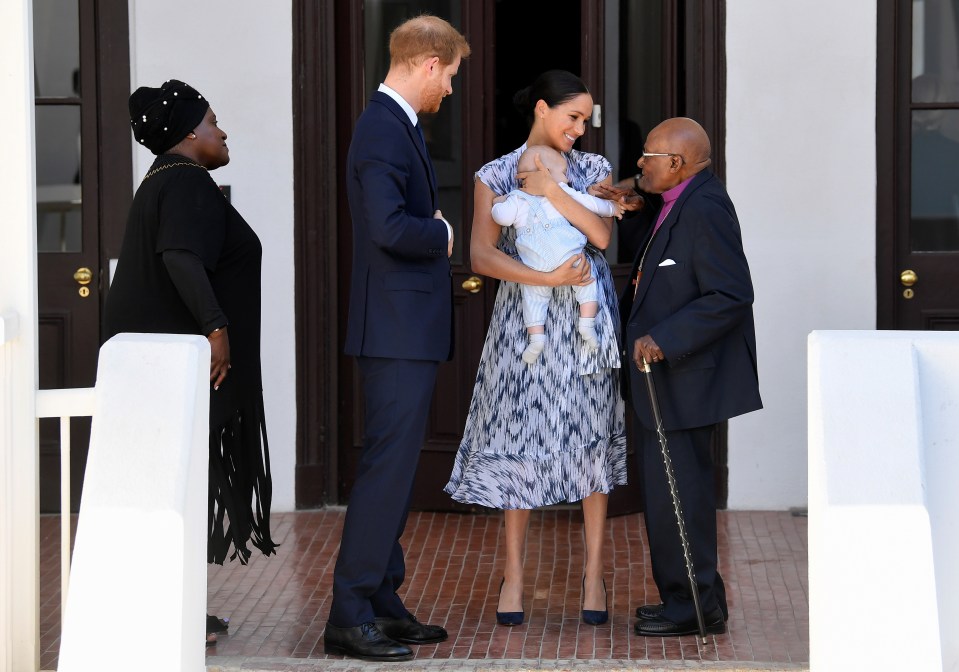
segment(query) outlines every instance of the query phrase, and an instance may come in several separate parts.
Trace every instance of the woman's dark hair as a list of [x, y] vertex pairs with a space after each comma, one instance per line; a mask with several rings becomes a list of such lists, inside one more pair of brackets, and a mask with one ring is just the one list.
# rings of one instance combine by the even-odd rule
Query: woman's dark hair
[[535, 105], [542, 98], [550, 108], [568, 101], [584, 93], [589, 94], [589, 90], [579, 77], [565, 70], [550, 70], [540, 74], [532, 84], [520, 90], [514, 95], [513, 103], [517, 110], [527, 119], [528, 125], [533, 126]]

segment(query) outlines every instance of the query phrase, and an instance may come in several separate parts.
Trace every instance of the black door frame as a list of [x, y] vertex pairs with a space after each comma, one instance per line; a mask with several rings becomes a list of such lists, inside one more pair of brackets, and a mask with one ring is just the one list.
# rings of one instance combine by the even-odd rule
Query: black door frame
[[909, 179], [909, 164], [906, 157], [901, 155], [899, 141], [901, 126], [897, 121], [897, 111], [901, 103], [899, 82], [904, 75], [902, 70], [908, 66], [907, 60], [901, 56], [899, 49], [908, 35], [902, 34], [911, 28], [910, 22], [903, 17], [901, 2], [878, 3], [877, 12], [877, 44], [876, 153], [877, 184], [876, 273], [877, 329], [895, 329], [897, 320], [898, 288], [896, 281], [897, 250], [896, 223], [902, 205], [896, 187], [900, 180]]
[[[341, 430], [338, 397], [340, 371], [344, 361], [339, 346], [343, 337], [338, 308], [340, 246], [337, 223], [345, 204], [340, 202], [335, 168], [342, 143], [336, 143], [337, 121], [352, 104], [336, 98], [336, 62], [350, 63], [346, 60], [338, 61], [335, 49], [338, 25], [334, 19], [334, 2], [293, 1], [293, 75], [295, 303], [296, 343], [296, 440], [295, 501], [297, 508], [309, 508], [337, 502], [339, 498], [337, 483], [337, 456]], [[349, 24], [356, 16], [339, 16], [352, 36], [354, 30]]]

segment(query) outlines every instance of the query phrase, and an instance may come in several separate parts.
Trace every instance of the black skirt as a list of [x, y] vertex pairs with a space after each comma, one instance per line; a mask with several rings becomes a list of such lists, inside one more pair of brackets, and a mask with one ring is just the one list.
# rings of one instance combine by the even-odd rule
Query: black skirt
[[242, 564], [246, 564], [252, 552], [247, 545], [248, 540], [265, 555], [275, 554], [276, 545], [270, 535], [270, 503], [272, 498], [269, 453], [262, 398], [261, 394], [252, 404], [237, 410], [220, 426], [211, 427], [209, 438], [209, 491], [208, 562], [222, 565], [233, 547], [232, 560], [239, 559]]

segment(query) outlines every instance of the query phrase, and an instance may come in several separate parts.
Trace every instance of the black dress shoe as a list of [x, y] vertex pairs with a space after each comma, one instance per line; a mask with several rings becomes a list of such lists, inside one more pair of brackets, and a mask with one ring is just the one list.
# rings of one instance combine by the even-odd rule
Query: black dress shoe
[[376, 617], [375, 622], [376, 627], [386, 636], [398, 642], [406, 644], [425, 644], [442, 642], [448, 638], [448, 633], [444, 628], [434, 625], [421, 624], [411, 614], [404, 618], [398, 618]]
[[[583, 622], [589, 625], [600, 625], [605, 624], [608, 620], [608, 595], [606, 588], [605, 579], [603, 579], [604, 599], [606, 602], [606, 608], [603, 610], [588, 610], [584, 608], [582, 611], [582, 618]], [[583, 592], [585, 596], [585, 576], [583, 579]]]
[[[508, 626], [517, 626], [522, 624], [524, 620], [524, 611], [522, 610], [518, 612], [501, 612], [497, 610], [496, 613], [496, 620], [499, 625]], [[499, 587], [499, 594], [501, 594], [503, 586], [505, 582], [505, 578], [503, 578]]]
[[637, 607], [635, 613], [637, 618], [644, 620], [655, 620], [661, 618], [664, 605], [661, 603], [657, 604], [650, 604]]
[[206, 619], [206, 632], [209, 634], [223, 632], [227, 631], [229, 627], [229, 618], [219, 618], [215, 616], [207, 614]]
[[[664, 606], [661, 602], [658, 604], [647, 604], [636, 608], [635, 613], [636, 617], [643, 620], [653, 620], [661, 618]], [[723, 611], [723, 620], [728, 622], [728, 614]]]
[[[695, 635], [699, 634], [698, 624], [695, 618], [691, 621], [680, 623], [675, 623], [660, 617], [653, 619], [637, 621], [634, 627], [635, 634], [642, 636], [662, 637], [673, 636]], [[726, 632], [726, 628], [723, 613], [719, 608], [704, 616], [706, 634], [722, 634]]]
[[326, 654], [341, 655], [362, 660], [379, 662], [404, 661], [413, 659], [413, 652], [410, 648], [391, 639], [382, 633], [372, 621], [355, 627], [341, 628], [328, 623], [324, 635], [324, 650]]

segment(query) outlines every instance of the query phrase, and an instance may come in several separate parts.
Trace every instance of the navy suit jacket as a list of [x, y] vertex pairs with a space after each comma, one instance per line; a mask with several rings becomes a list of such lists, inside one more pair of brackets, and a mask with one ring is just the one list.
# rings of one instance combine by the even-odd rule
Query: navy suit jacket
[[[700, 428], [763, 407], [759, 393], [753, 313], [753, 289], [736, 212], [721, 181], [708, 171], [699, 172], [686, 188], [649, 244], [635, 297], [630, 283], [620, 302], [624, 328], [624, 365], [630, 372], [630, 395], [642, 425], [655, 430], [644, 375], [632, 360], [635, 340], [649, 333], [665, 354], [666, 361], [651, 365], [665, 430]], [[630, 275], [635, 278], [642, 247]]]
[[445, 223], [433, 217], [438, 201], [434, 174], [428, 153], [410, 119], [392, 97], [376, 91], [358, 120], [348, 153], [346, 181], [353, 226], [353, 258], [351, 291], [345, 350], [348, 355], [401, 359], [444, 361], [452, 357], [452, 300], [451, 267], [447, 256], [448, 234]]

